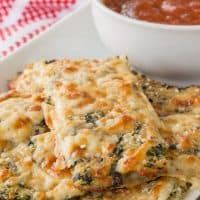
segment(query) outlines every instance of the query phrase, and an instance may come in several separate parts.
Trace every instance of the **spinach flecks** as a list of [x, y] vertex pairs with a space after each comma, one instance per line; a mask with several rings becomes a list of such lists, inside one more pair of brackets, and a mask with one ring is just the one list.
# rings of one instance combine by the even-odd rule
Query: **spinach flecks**
[[146, 155], [149, 157], [154, 157], [159, 158], [165, 155], [166, 149], [162, 144], [158, 144], [157, 146], [153, 146], [152, 148], [147, 151]]
[[84, 172], [76, 174], [73, 178], [73, 180], [74, 182], [84, 186], [85, 185], [90, 185], [92, 181], [92, 177], [88, 171], [86, 169]]
[[112, 172], [111, 174], [112, 180], [112, 187], [116, 188], [117, 187], [121, 186], [123, 183], [122, 175], [118, 172], [114, 171], [116, 172]]
[[136, 122], [135, 124], [134, 133], [132, 134], [136, 134], [136, 135], [140, 133], [142, 129], [143, 126], [142, 125], [140, 122]]
[[92, 123], [90, 124], [96, 125], [96, 121], [100, 119], [106, 115], [104, 113], [100, 111], [101, 112], [91, 112], [86, 114], [85, 117], [85, 121], [88, 123]]

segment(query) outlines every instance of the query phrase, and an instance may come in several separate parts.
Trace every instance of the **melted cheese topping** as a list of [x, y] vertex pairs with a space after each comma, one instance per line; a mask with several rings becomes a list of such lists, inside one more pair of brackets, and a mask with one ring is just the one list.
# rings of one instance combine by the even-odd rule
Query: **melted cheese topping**
[[[38, 90], [44, 98], [43, 108], [46, 122], [55, 134], [55, 153], [57, 169], [70, 169], [74, 183], [77, 187], [86, 190], [96, 190], [112, 186], [114, 184], [122, 184], [122, 182], [114, 183], [114, 177], [117, 172], [120, 180], [121, 174], [133, 173], [137, 173], [144, 177], [157, 176], [158, 172], [165, 170], [165, 145], [159, 133], [158, 129], [163, 126], [144, 94], [135, 85], [137, 78], [130, 71], [126, 60], [122, 58], [115, 58], [101, 61], [93, 60], [85, 60], [75, 61], [66, 59], [45, 65], [44, 63], [35, 64], [26, 68], [24, 72], [15, 82], [15, 88], [20, 92], [28, 91], [31, 86], [37, 94]], [[150, 152], [160, 148], [159, 155]], [[37, 75], [37, 81], [32, 82]], [[37, 70], [40, 64], [41, 70]], [[29, 84], [26, 83], [29, 79]]]
[[[0, 169], [0, 191], [1, 189], [1, 183], [8, 187], [9, 191], [14, 188], [20, 186], [20, 192], [25, 191], [23, 190], [28, 189], [31, 197], [30, 199], [38, 200], [53, 199], [61, 199], [70, 198], [74, 196], [79, 196], [84, 194], [74, 187], [69, 175], [64, 174], [60, 174], [50, 173], [54, 170], [49, 167], [51, 162], [48, 156], [51, 154], [51, 149], [46, 147], [51, 147], [54, 134], [48, 133], [36, 136], [32, 139], [31, 143], [22, 143], [10, 151], [5, 152], [1, 154], [0, 163], [1, 168]], [[45, 159], [46, 165], [40, 165], [39, 163], [41, 159]], [[15, 195], [10, 199], [15, 199], [16, 197]], [[43, 143], [44, 141], [49, 143]], [[2, 198], [1, 194], [0, 192], [0, 197]]]
[[166, 136], [168, 143], [169, 141], [170, 145], [176, 147], [176, 150], [173, 150], [172, 158], [173, 165], [175, 169], [175, 174], [178, 175], [188, 176], [188, 178], [195, 177], [199, 177], [200, 169], [199, 171], [200, 157], [200, 115], [194, 114], [195, 115], [189, 114], [175, 114], [177, 115], [173, 115], [166, 117], [163, 119], [168, 131], [171, 131], [171, 134]]
[[36, 96], [28, 96], [16, 93], [17, 92], [12, 91], [11, 92], [1, 95], [0, 100], [0, 140], [2, 144], [2, 148], [5, 148], [5, 142], [8, 142], [16, 144], [15, 145], [26, 141], [33, 135], [39, 134], [44, 132], [48, 129], [45, 124], [42, 110], [41, 105], [41, 101], [40, 97]]
[[199, 172], [200, 158], [200, 103], [200, 89], [199, 87], [179, 88], [164, 85], [146, 78], [142, 76], [138, 75], [140, 77], [138, 83], [143, 89], [143, 90], [160, 116], [162, 116], [162, 120], [165, 125], [165, 129], [161, 132], [166, 141], [169, 145], [168, 155], [170, 164], [170, 167], [168, 172], [174, 176], [180, 177], [180, 176], [190, 180], [195, 178], [195, 185], [200, 185], [199, 177], [200, 171]]
[[[46, 71], [44, 76], [46, 76], [50, 86], [44, 90], [46, 96], [51, 96], [54, 119], [56, 125], [55, 130], [60, 133], [56, 135], [56, 155], [62, 155], [65, 159], [66, 163], [66, 167], [72, 167], [76, 163], [75, 169], [72, 172], [75, 178], [86, 170], [87, 172], [93, 179], [90, 184], [94, 186], [94, 189], [100, 187], [106, 187], [112, 183], [110, 173], [112, 165], [116, 162], [116, 170], [120, 173], [125, 174], [131, 172], [137, 172], [145, 175], [151, 174], [155, 175], [157, 170], [147, 169], [145, 173], [141, 170], [144, 166], [146, 158], [146, 152], [154, 146], [162, 143], [157, 127], [162, 126], [151, 106], [147, 101], [141, 91], [134, 87], [135, 78], [130, 72], [123, 60], [117, 59], [103, 62], [94, 62], [89, 63], [85, 61], [78, 63], [79, 67], [76, 67], [76, 63], [70, 62], [65, 60], [58, 64], [51, 65]], [[116, 148], [120, 137], [125, 138], [129, 133], [130, 137], [140, 138], [140, 142], [135, 142], [128, 146], [123, 145], [123, 151], [120, 160], [116, 155], [112, 155]], [[139, 156], [135, 150], [144, 144], [145, 142], [149, 144], [144, 152], [144, 156], [137, 162], [139, 166], [136, 166], [134, 157], [138, 158]], [[139, 136], [133, 136], [137, 123], [144, 127]], [[82, 182], [76, 181], [77, 186], [85, 188]], [[87, 171], [85, 166], [85, 162], [90, 163]], [[161, 163], [158, 167], [162, 168]], [[87, 188], [91, 189], [91, 185]], [[95, 175], [100, 173], [102, 175]]]
[[113, 192], [110, 191], [102, 193], [98, 193], [86, 196], [81, 198], [81, 200], [97, 200], [95, 199], [102, 200], [119, 200], [123, 199], [136, 200], [148, 200], [146, 199], [155, 200], [180, 200], [184, 199], [185, 194], [189, 187], [189, 186], [186, 182], [173, 178], [161, 178], [159, 179], [140, 186], [129, 189], [120, 189]]
[[42, 92], [43, 88], [41, 86], [41, 76], [42, 70], [46, 67], [45, 62], [37, 62], [27, 65], [22, 74], [15, 79], [14, 79], [10, 82], [9, 86], [11, 89], [19, 91], [21, 93], [25, 94]]
[[194, 113], [199, 114], [200, 112], [200, 87], [194, 87], [196, 86], [185, 88], [179, 88], [160, 83], [147, 78], [146, 77], [136, 73], [138, 77], [138, 85], [141, 86], [145, 94], [149, 100], [152, 104], [159, 116], [167, 116], [172, 114], [185, 113]]
[[[72, 60], [64, 59], [59, 61], [39, 62], [28, 65], [22, 74], [10, 83], [11, 91], [0, 96], [0, 143], [2, 151], [0, 155], [0, 199], [23, 199], [44, 200], [48, 199], [63, 200], [79, 199], [88, 200], [96, 199], [109, 200], [127, 199], [142, 200], [182, 200], [190, 185], [184, 180], [196, 181], [195, 186], [198, 181], [199, 167], [199, 114], [200, 90], [195, 86], [184, 90], [159, 84], [140, 75], [131, 73], [126, 59], [119, 57], [105, 60]], [[159, 176], [173, 176], [177, 178], [168, 178]], [[193, 176], [192, 180], [187, 178]]]

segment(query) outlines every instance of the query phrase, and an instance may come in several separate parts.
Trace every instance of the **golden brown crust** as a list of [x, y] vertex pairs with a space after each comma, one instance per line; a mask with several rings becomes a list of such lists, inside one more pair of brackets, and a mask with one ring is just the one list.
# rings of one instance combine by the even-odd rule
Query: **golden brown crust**
[[200, 113], [200, 87], [194, 86], [189, 87], [185, 88], [180, 88], [155, 81], [135, 72], [133, 72], [137, 75], [138, 79], [138, 80], [137, 84], [142, 88], [145, 94], [153, 106], [156, 111], [161, 117], [163, 116], [167, 116], [172, 114], [185, 113], [196, 113], [196, 114]]
[[149, 79], [144, 76], [138, 75], [139, 79], [138, 84], [142, 87], [144, 92], [149, 99], [165, 125], [165, 128], [161, 132], [166, 141], [169, 145], [168, 156], [171, 163], [168, 173], [174, 176], [187, 178], [188, 180], [192, 177], [199, 177], [200, 172], [198, 167], [200, 163], [200, 147], [199, 145], [200, 139], [200, 87], [193, 86], [186, 88], [178, 88], [166, 85]]
[[[5, 183], [10, 181], [13, 185], [25, 180], [25, 191], [32, 194], [32, 199], [56, 199], [61, 200], [74, 198], [85, 195], [82, 200], [90, 199], [115, 200], [123, 198], [138, 200], [172, 200], [183, 199], [185, 193], [189, 187], [186, 182], [178, 179], [179, 178], [188, 180], [188, 176], [198, 174], [199, 156], [198, 146], [200, 103], [200, 93], [199, 88], [195, 87], [188, 88], [184, 90], [157, 83], [140, 75], [133, 75], [130, 71], [126, 59], [119, 57], [103, 60], [72, 60], [66, 59], [50, 62], [39, 62], [28, 65], [22, 74], [11, 83], [12, 90], [0, 97], [0, 145], [5, 146], [5, 141], [11, 141], [15, 143], [10, 150], [6, 149], [0, 157], [0, 182]], [[12, 161], [19, 171], [15, 174], [7, 168], [7, 164], [1, 164], [8, 160]], [[5, 122], [1, 128], [1, 117], [11, 128], [11, 132], [4, 128]], [[15, 120], [10, 122], [10, 118], [5, 114], [7, 109], [12, 117], [16, 114]], [[161, 176], [173, 176], [177, 178], [165, 178], [154, 179]]]

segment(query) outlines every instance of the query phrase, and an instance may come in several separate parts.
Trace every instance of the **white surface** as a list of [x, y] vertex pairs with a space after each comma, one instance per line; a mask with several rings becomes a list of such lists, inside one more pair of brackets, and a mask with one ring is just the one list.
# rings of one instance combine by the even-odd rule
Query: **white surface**
[[[16, 73], [23, 69], [26, 64], [36, 60], [50, 59], [57, 58], [65, 57], [74, 58], [101, 58], [111, 56], [113, 55], [108, 51], [100, 40], [94, 27], [89, 5], [86, 5], [78, 11], [68, 16], [45, 33], [44, 33], [36, 39], [35, 39], [30, 43], [16, 52], [0, 62], [0, 93], [6, 90], [7, 81], [16, 75]], [[200, 193], [200, 191], [196, 191], [189, 194], [186, 200], [194, 200]]]
[[[18, 26], [17, 31], [10, 35], [7, 34], [6, 39], [6, 40], [1, 41], [0, 46], [0, 55], [3, 55], [4, 50], [5, 51], [9, 54], [13, 52], [10, 51], [10, 47], [13, 46], [15, 51], [17, 47], [16, 42], [21, 42], [24, 35], [25, 36], [26, 36], [30, 33], [34, 33], [36, 29], [42, 30], [41, 29], [42, 26], [47, 27], [48, 24], [51, 24], [61, 19], [78, 8], [80, 8], [82, 4], [86, 2], [86, 4], [88, 0], [76, 0], [76, 3], [71, 5], [69, 9], [64, 9], [60, 12], [54, 17], [47, 18], [43, 17], [42, 19], [34, 21], [34, 22], [26, 24], [26, 26]], [[10, 11], [9, 10], [9, 14], [3, 21], [3, 23], [1, 23], [1, 27], [3, 30], [7, 27], [11, 26], [13, 24], [17, 24], [17, 22], [20, 18], [22, 14], [23, 11], [29, 2], [28, 0], [24, 1], [20, 0], [15, 0], [13, 5]], [[34, 38], [35, 37], [37, 35], [33, 34]], [[32, 39], [28, 39], [29, 42]]]
[[93, 13], [96, 26], [101, 37], [107, 47], [117, 54], [126, 54], [137, 69], [157, 79], [161, 79], [171, 83], [182, 85], [193, 84], [200, 84], [200, 58], [199, 54], [200, 50], [200, 26], [180, 26], [159, 24], [151, 23], [129, 18], [116, 13], [109, 9], [100, 2], [102, 0], [93, 0]]
[[50, 30], [44, 33], [40, 36], [22, 48], [16, 51], [16, 52], [0, 62], [0, 92], [5, 91], [6, 87], [7, 80], [10, 80], [16, 73], [24, 68], [25, 64], [32, 62], [32, 61], [48, 59], [65, 57], [74, 58], [88, 57], [89, 58], [106, 57], [111, 55], [104, 46], [101, 42], [97, 34], [93, 23], [89, 5], [87, 5], [77, 11], [71, 14], [57, 24], [53, 26]]

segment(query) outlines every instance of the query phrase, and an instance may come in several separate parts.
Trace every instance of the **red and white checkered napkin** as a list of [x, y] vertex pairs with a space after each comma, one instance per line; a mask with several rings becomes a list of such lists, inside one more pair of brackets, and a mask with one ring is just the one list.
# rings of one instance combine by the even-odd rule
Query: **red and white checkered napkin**
[[0, 56], [6, 56], [10, 53], [14, 51], [25, 43], [29, 41], [37, 35], [46, 29], [65, 15], [75, 9], [78, 0], [0, 0]]

